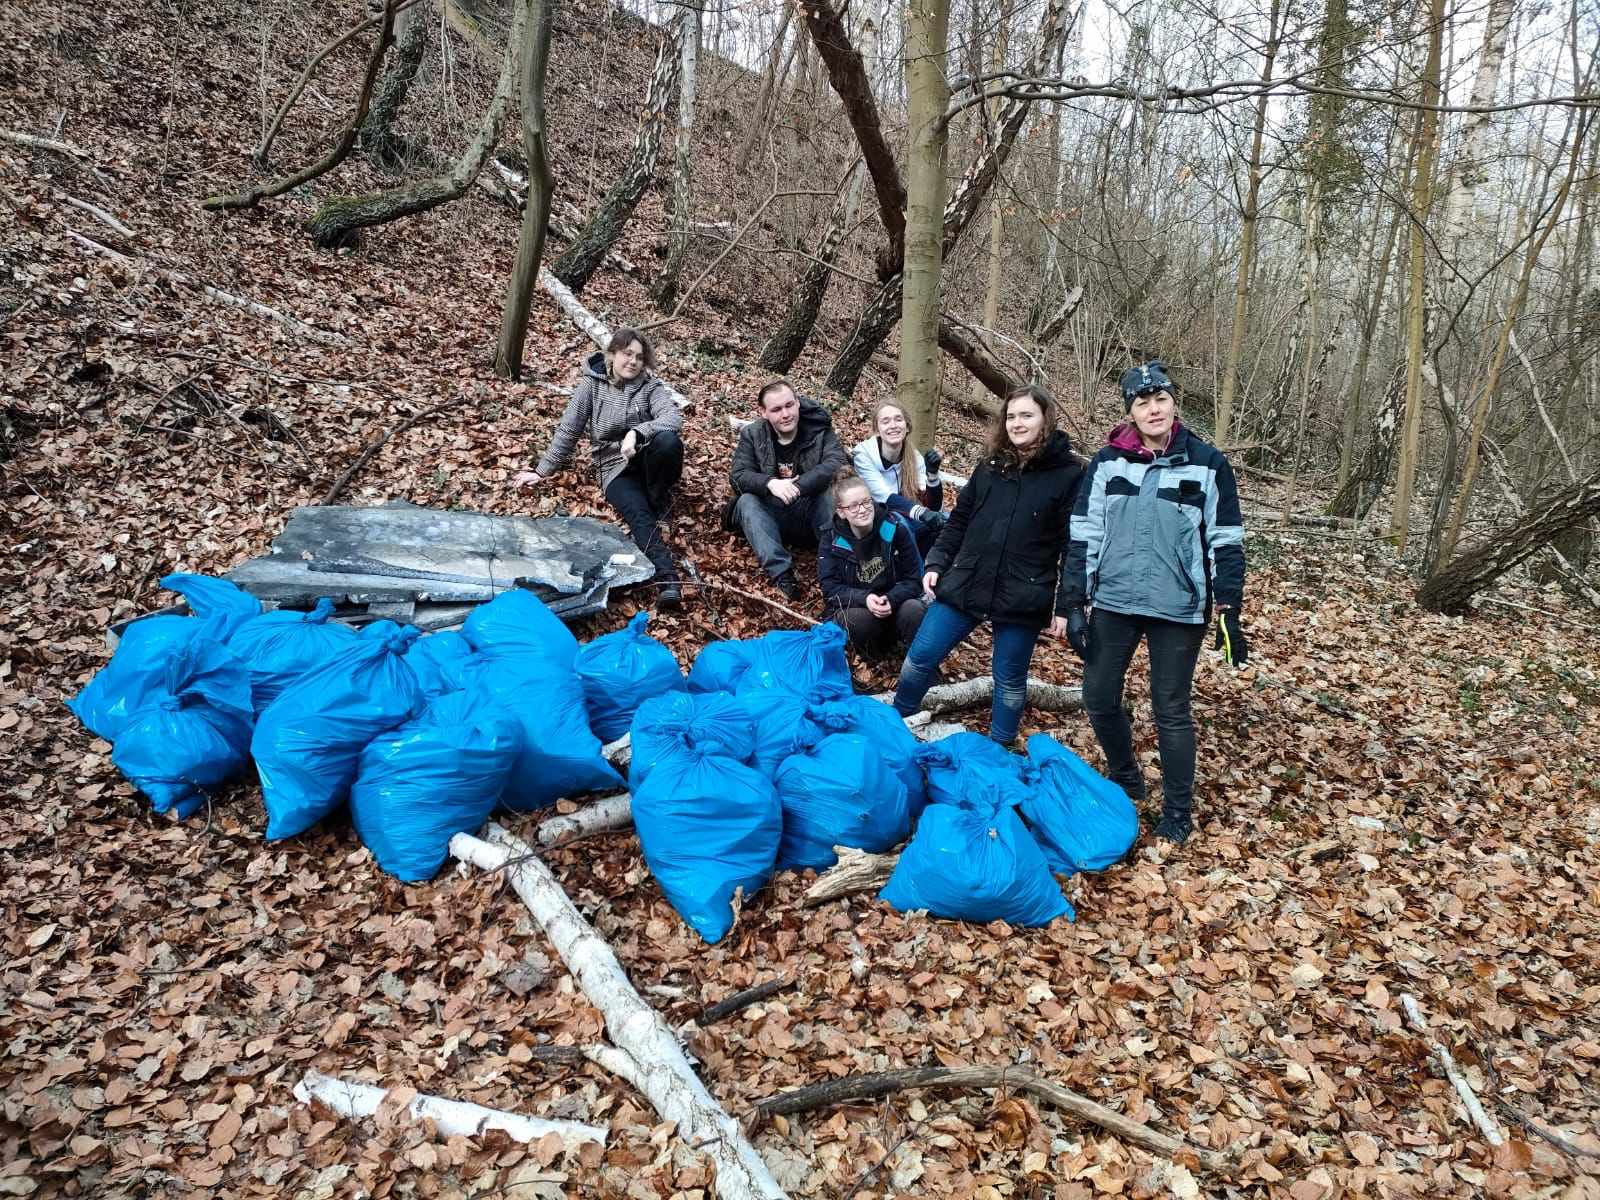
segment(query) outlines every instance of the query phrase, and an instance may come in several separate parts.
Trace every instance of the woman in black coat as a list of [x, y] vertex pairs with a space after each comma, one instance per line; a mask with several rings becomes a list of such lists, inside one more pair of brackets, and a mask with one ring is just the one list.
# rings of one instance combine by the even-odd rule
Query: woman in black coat
[[1005, 746], [1015, 741], [1025, 703], [1027, 677], [1034, 646], [1047, 625], [1054, 636], [1065, 636], [1068, 608], [1063, 591], [1062, 563], [1071, 512], [1082, 470], [1066, 434], [1058, 429], [1057, 405], [1044, 389], [1029, 385], [1012, 391], [994, 420], [987, 441], [988, 453], [961, 494], [943, 533], [927, 556], [924, 589], [935, 596], [903, 665], [893, 706], [904, 716], [917, 712], [942, 660], [983, 621], [992, 624], [994, 689], [989, 737]]

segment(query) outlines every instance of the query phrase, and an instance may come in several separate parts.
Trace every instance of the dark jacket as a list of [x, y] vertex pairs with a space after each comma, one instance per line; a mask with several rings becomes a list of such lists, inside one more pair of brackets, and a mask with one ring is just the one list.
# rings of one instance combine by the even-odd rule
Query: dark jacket
[[602, 490], [626, 468], [628, 461], [621, 451], [621, 440], [631, 430], [641, 448], [659, 433], [681, 431], [682, 417], [673, 389], [647, 369], [624, 386], [610, 380], [603, 351], [588, 356], [583, 377], [575, 388], [550, 445], [536, 469], [539, 475], [547, 477], [569, 464], [580, 436], [589, 436], [596, 476]]
[[[796, 436], [799, 446], [795, 463], [796, 483], [802, 495], [809, 497], [821, 494], [829, 488], [835, 475], [848, 461], [846, 453], [834, 431], [831, 416], [823, 405], [802, 396], [799, 400], [800, 413]], [[730, 475], [734, 500], [741, 494], [768, 495], [768, 485], [777, 473], [777, 441], [769, 423], [759, 418], [742, 428], [733, 456]], [[725, 520], [731, 515], [731, 502]]]
[[1206, 623], [1212, 602], [1237, 608], [1241, 604], [1245, 572], [1241, 512], [1233, 472], [1224, 454], [1178, 423], [1164, 452], [1156, 454], [1144, 448], [1130, 425], [1113, 428], [1106, 445], [1090, 460], [1074, 511], [1065, 573], [1069, 603], [1080, 607], [1089, 603], [1109, 611], [1193, 624]]
[[1082, 470], [1065, 432], [1055, 431], [1039, 454], [1026, 463], [1020, 472], [1003, 467], [1003, 460], [993, 456], [982, 461], [961, 494], [945, 528], [927, 558], [927, 570], [940, 572], [936, 598], [975, 618], [1041, 624], [1067, 612], [1060, 571], [1069, 531], [1069, 519]]
[[864, 607], [869, 594], [885, 595], [896, 610], [906, 601], [921, 596], [923, 565], [911, 528], [903, 518], [876, 503], [872, 529], [863, 537], [857, 538], [844, 518], [835, 515], [830, 535], [824, 539], [819, 549], [818, 580], [826, 601], [825, 616], [846, 608]]

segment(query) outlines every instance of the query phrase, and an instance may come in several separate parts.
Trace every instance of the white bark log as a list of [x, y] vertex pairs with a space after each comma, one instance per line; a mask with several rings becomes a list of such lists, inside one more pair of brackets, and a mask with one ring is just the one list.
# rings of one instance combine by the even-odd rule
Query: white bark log
[[[988, 703], [993, 699], [994, 681], [992, 675], [938, 686], [930, 689], [923, 700], [922, 711], [938, 714]], [[1029, 677], [1027, 688], [1027, 703], [1034, 708], [1051, 712], [1082, 711], [1082, 688], [1052, 684]], [[892, 700], [892, 694], [884, 693], [875, 697], [886, 702]]]
[[181, 272], [144, 263], [71, 230], [66, 230], [68, 236], [95, 253], [108, 257], [133, 270], [148, 271], [179, 286], [196, 289], [213, 301], [243, 310], [277, 323], [291, 334], [321, 345], [344, 347], [350, 342], [341, 335], [317, 329], [290, 315], [255, 301], [226, 292], [195, 280]]
[[60, 198], [66, 203], [93, 216], [123, 237], [131, 240], [136, 236], [133, 230], [104, 209], [87, 201], [62, 193]]
[[629, 1079], [651, 1103], [663, 1120], [676, 1122], [678, 1134], [686, 1143], [706, 1153], [715, 1162], [717, 1193], [732, 1200], [781, 1200], [785, 1195], [736, 1121], [726, 1113], [698, 1079], [670, 1028], [635, 989], [608, 945], [590, 928], [551, 872], [528, 845], [492, 823], [485, 829], [494, 844], [460, 833], [451, 840], [452, 855], [483, 870], [504, 870], [510, 883], [528, 907], [590, 1001], [600, 1011], [615, 1048], [600, 1048], [589, 1055], [595, 1062]]
[[7, 129], [0, 129], [0, 139], [31, 148], [44, 150], [80, 159], [90, 158], [88, 152], [72, 143], [53, 139], [45, 138]]
[[899, 853], [871, 853], [851, 847], [835, 846], [838, 862], [820, 874], [802, 896], [802, 906], [815, 906], [841, 897], [866, 891], [877, 891], [885, 885], [900, 857]]
[[1503, 1144], [1504, 1138], [1497, 1124], [1485, 1111], [1470, 1084], [1455, 1063], [1448, 1049], [1431, 1037], [1428, 1026], [1414, 997], [1403, 992], [1398, 998], [1413, 1027], [1420, 1033], [1462, 1101], [1472, 1121], [1490, 1145], [1498, 1147]]
[[[553, 1133], [558, 1134], [570, 1152], [589, 1142], [605, 1145], [609, 1128], [564, 1120], [549, 1120], [485, 1107], [473, 1103], [417, 1094], [404, 1111], [413, 1121], [432, 1120], [441, 1136], [477, 1137], [489, 1130], [502, 1130], [515, 1141], [533, 1143]], [[339, 1115], [353, 1121], [374, 1116], [388, 1091], [381, 1087], [332, 1077], [312, 1070], [294, 1087], [294, 1097], [303, 1103], [322, 1102]]]
[[549, 847], [601, 833], [624, 829], [632, 825], [631, 794], [623, 793], [595, 801], [570, 814], [549, 819], [539, 826], [537, 837], [542, 845]]

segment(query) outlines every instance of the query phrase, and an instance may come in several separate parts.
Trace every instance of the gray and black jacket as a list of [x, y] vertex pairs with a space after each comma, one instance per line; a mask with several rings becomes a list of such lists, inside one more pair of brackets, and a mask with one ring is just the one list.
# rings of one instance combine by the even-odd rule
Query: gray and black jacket
[[545, 478], [569, 465], [580, 437], [589, 436], [597, 480], [602, 491], [627, 467], [629, 461], [621, 452], [621, 441], [631, 429], [640, 448], [659, 433], [682, 431], [682, 416], [673, 389], [647, 369], [623, 386], [609, 378], [604, 353], [597, 351], [586, 359], [584, 376], [575, 388], [550, 445], [535, 470]]
[[1245, 572], [1242, 519], [1234, 476], [1225, 454], [1177, 423], [1165, 451], [1157, 455], [1143, 447], [1131, 425], [1118, 425], [1087, 468], [1073, 512], [1063, 585], [1071, 604], [1189, 624], [1205, 624], [1213, 603], [1237, 608], [1241, 604]]
[[[796, 434], [798, 445], [794, 482], [803, 496], [813, 497], [828, 491], [837, 472], [849, 462], [844, 449], [834, 431], [831, 415], [821, 404], [807, 397], [799, 397], [800, 414]], [[776, 437], [767, 421], [758, 418], [741, 429], [732, 459], [730, 474], [732, 493], [723, 511], [723, 528], [732, 530], [732, 507], [740, 494], [768, 495], [768, 485], [778, 472]]]

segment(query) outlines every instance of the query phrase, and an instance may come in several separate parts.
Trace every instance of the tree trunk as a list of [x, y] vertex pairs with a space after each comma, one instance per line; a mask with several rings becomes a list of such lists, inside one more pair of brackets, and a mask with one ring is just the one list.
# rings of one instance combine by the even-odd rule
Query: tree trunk
[[1003, 398], [1021, 382], [981, 339], [947, 317], [941, 316], [938, 327], [938, 346], [962, 364], [973, 377], [974, 386], [970, 403], [977, 411], [993, 413], [995, 406], [990, 396]]
[[912, 0], [908, 13], [907, 65], [909, 94], [908, 123], [907, 215], [904, 243], [904, 278], [897, 396], [911, 424], [930, 443], [936, 439], [940, 377], [938, 341], [944, 237], [946, 123], [942, 120], [950, 96], [945, 72], [949, 0]]
[[544, 97], [546, 72], [557, 0], [513, 0], [530, 8], [530, 23], [520, 57], [520, 85], [524, 149], [528, 166], [528, 188], [520, 225], [517, 258], [507, 289], [494, 369], [501, 378], [519, 379], [532, 296], [539, 274], [555, 183], [547, 155]]
[[761, 132], [769, 128], [768, 111], [773, 101], [778, 82], [780, 64], [783, 60], [783, 51], [791, 14], [790, 6], [786, 3], [782, 8], [778, 26], [768, 63], [746, 133], [735, 153], [734, 169], [739, 175], [745, 171]]
[[1454, 614], [1470, 610], [1472, 597], [1557, 537], [1600, 513], [1600, 470], [1560, 495], [1531, 519], [1511, 529], [1497, 533], [1429, 578], [1417, 592], [1417, 603], [1429, 611]]
[[425, 4], [419, 2], [408, 7], [398, 18], [396, 31], [397, 51], [379, 86], [378, 91], [360, 131], [360, 145], [364, 154], [380, 169], [399, 175], [404, 169], [407, 146], [405, 140], [394, 132], [394, 126], [427, 50], [431, 14]]
[[[1408, 307], [1405, 409], [1398, 475], [1390, 532], [1395, 540], [1397, 553], [1403, 556], [1409, 532], [1410, 512], [1419, 457], [1422, 408], [1422, 368], [1427, 349], [1426, 329], [1426, 281], [1427, 239], [1425, 225], [1432, 202], [1438, 114], [1431, 106], [1419, 112], [1416, 165], [1410, 217], [1410, 267]], [[1431, 0], [1428, 55], [1422, 78], [1421, 104], [1437, 107], [1440, 94], [1442, 38], [1445, 9], [1444, 0]]]
[[528, 13], [528, 5], [520, 3], [513, 6], [513, 21], [495, 91], [473, 142], [447, 173], [414, 184], [360, 196], [339, 196], [325, 202], [304, 226], [315, 244], [323, 249], [353, 244], [360, 229], [411, 216], [455, 200], [464, 195], [491, 156], [500, 137], [515, 86]]
[[[1216, 412], [1215, 432], [1219, 445], [1228, 443], [1233, 417], [1239, 368], [1247, 322], [1251, 276], [1255, 263], [1259, 198], [1262, 179], [1262, 161], [1269, 96], [1262, 94], [1257, 102], [1249, 163], [1246, 198], [1241, 217], [1241, 240], [1240, 259], [1235, 285], [1233, 321]], [[1271, 0], [1268, 34], [1264, 51], [1262, 79], [1271, 80], [1279, 45], [1279, 25], [1282, 0]]]
[[828, 73], [830, 83], [841, 101], [871, 176], [889, 243], [879, 255], [879, 277], [886, 280], [901, 271], [906, 216], [907, 194], [882, 128], [877, 103], [860, 53], [852, 44], [842, 18], [828, 0], [810, 0], [802, 6], [807, 29]]
[[[1453, 249], [1460, 246], [1469, 232], [1470, 218], [1477, 187], [1487, 175], [1481, 161], [1486, 139], [1494, 114], [1486, 112], [1468, 112], [1463, 117], [1460, 132], [1460, 150], [1453, 168], [1444, 204], [1445, 222], [1443, 245]], [[1490, 0], [1484, 19], [1483, 43], [1468, 102], [1470, 108], [1487, 108], [1493, 105], [1515, 10], [1515, 0]]]
[[[990, 202], [990, 236], [983, 318], [984, 328], [992, 330], [998, 328], [1004, 230], [1004, 206], [997, 197]], [[1000, 71], [1005, 70], [1011, 5], [1002, 0], [996, 37], [993, 70]], [[979, 405], [985, 403], [989, 389], [982, 379], [974, 378], [972, 386], [973, 403]], [[998, 121], [1000, 110], [999, 97], [990, 102], [990, 126]]]
[[679, 35], [681, 48], [678, 121], [668, 234], [668, 254], [655, 290], [655, 303], [664, 312], [671, 310], [677, 298], [682, 269], [689, 252], [694, 215], [691, 149], [696, 97], [698, 52], [701, 38], [700, 0], [685, 0], [679, 19]]
[[652, 74], [643, 116], [628, 164], [577, 237], [551, 266], [550, 273], [574, 292], [581, 291], [621, 235], [636, 206], [653, 179], [668, 107], [677, 78], [680, 58], [675, 35], [662, 41]]
[[360, 128], [366, 117], [384, 56], [391, 41], [397, 6], [396, 0], [384, 0], [379, 34], [368, 60], [353, 115], [336, 143], [321, 159], [297, 172], [270, 182], [258, 184], [240, 193], [209, 198], [201, 206], [208, 211], [254, 208], [264, 199], [279, 196], [318, 178], [343, 162], [355, 146]]
[[833, 274], [833, 267], [845, 237], [854, 223], [866, 176], [864, 160], [858, 160], [832, 211], [823, 235], [794, 292], [790, 306], [783, 320], [762, 349], [759, 361], [763, 368], [776, 374], [787, 373], [804, 350], [810, 338]]
[[1346, 518], [1364, 519], [1382, 491], [1393, 463], [1399, 425], [1402, 417], [1405, 380], [1404, 364], [1400, 362], [1385, 390], [1366, 450], [1349, 474], [1328, 508], [1329, 515]]
[[1444, 535], [1437, 561], [1446, 562], [1454, 552], [1477, 477], [1480, 447], [1491, 403], [1496, 394], [1514, 330], [1530, 291], [1533, 273], [1545, 245], [1559, 223], [1579, 166], [1582, 144], [1590, 122], [1583, 116], [1576, 116], [1569, 130], [1572, 141], [1567, 172], [1550, 206], [1548, 218], [1532, 245], [1525, 251], [1522, 267], [1510, 305], [1502, 321], [1499, 335], [1486, 375], [1477, 388], [1472, 413], [1465, 461], [1449, 523]]

